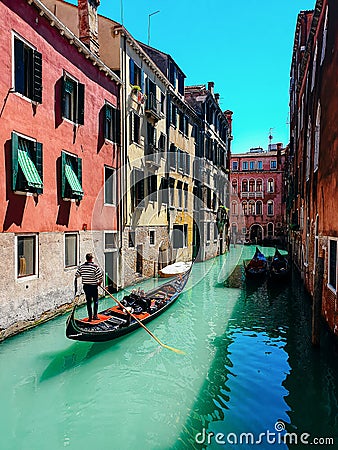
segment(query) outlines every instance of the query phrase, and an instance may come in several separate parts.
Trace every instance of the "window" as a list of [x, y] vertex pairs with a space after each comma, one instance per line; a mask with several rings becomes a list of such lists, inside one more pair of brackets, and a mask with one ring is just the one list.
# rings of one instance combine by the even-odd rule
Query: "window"
[[323, 30], [322, 48], [321, 55], [321, 59], [320, 64], [322, 65], [323, 62], [325, 57], [326, 47], [327, 40], [328, 22], [328, 5], [326, 8], [324, 25]]
[[182, 73], [178, 72], [177, 74], [178, 86], [178, 92], [183, 95], [184, 95], [184, 77]]
[[75, 79], [64, 73], [62, 80], [62, 96], [61, 100], [62, 102], [61, 108], [62, 112], [62, 117], [69, 120], [74, 123], [82, 125], [84, 124], [84, 98], [85, 88], [84, 84], [80, 83]]
[[316, 41], [314, 54], [313, 61], [312, 70], [311, 87], [311, 92], [312, 92], [314, 87], [315, 81], [316, 70], [317, 58], [318, 46], [318, 42]]
[[161, 102], [160, 109], [162, 114], [165, 114], [165, 94], [161, 92]]
[[262, 215], [262, 201], [257, 201], [256, 204], [256, 215]]
[[248, 206], [246, 201], [243, 201], [242, 204], [242, 210], [244, 215], [247, 215], [248, 213]]
[[206, 204], [208, 205], [206, 205], [208, 209], [211, 209], [212, 208], [212, 204], [211, 189], [207, 187], [206, 190]]
[[271, 223], [268, 223], [267, 228], [267, 235], [269, 236], [273, 236], [274, 231], [274, 227], [273, 223], [269, 222]]
[[167, 205], [169, 201], [169, 179], [167, 178], [161, 178], [160, 186], [159, 189], [159, 193], [160, 197], [159, 198], [159, 202]]
[[184, 127], [184, 134], [187, 138], [188, 137], [189, 129], [189, 117], [187, 116], [185, 116]]
[[130, 112], [130, 143], [135, 143], [140, 144], [140, 116], [134, 112]]
[[273, 193], [274, 191], [274, 180], [271, 178], [269, 178], [267, 182], [267, 189], [268, 193]]
[[38, 103], [42, 103], [42, 55], [32, 47], [16, 36], [14, 38], [14, 87], [15, 91], [32, 100]]
[[237, 161], [233, 161], [232, 164], [232, 169], [233, 171], [237, 171], [238, 169], [238, 163]]
[[176, 170], [177, 163], [176, 158], [177, 160], [176, 155], [177, 157], [176, 146], [172, 143], [170, 144], [169, 157], [169, 163], [170, 169], [175, 170]]
[[313, 274], [315, 274], [317, 261], [318, 256], [319, 252], [319, 237], [318, 233], [319, 229], [319, 217], [317, 213], [316, 217], [314, 235], [314, 259], [313, 270]]
[[169, 178], [169, 186], [170, 202], [170, 206], [174, 206], [175, 198], [175, 179], [173, 178]]
[[262, 183], [262, 179], [257, 179], [256, 182], [256, 192], [262, 192], [263, 188]]
[[177, 75], [176, 66], [170, 60], [169, 62], [169, 80], [172, 85], [176, 88], [176, 83]]
[[270, 163], [270, 169], [274, 170], [277, 169], [277, 161], [275, 160], [271, 160]]
[[211, 223], [209, 222], [207, 223], [206, 224], [206, 239], [207, 243], [210, 241], [211, 237]]
[[12, 185], [13, 192], [29, 192], [38, 194], [42, 194], [43, 190], [43, 172], [42, 149], [42, 144], [12, 132], [11, 139]]
[[104, 170], [105, 181], [104, 190], [104, 203], [107, 204], [112, 205], [116, 205], [117, 201], [116, 194], [116, 173], [115, 169], [107, 167], [105, 167]]
[[232, 215], [236, 215], [238, 214], [237, 203], [236, 201], [232, 201], [231, 208], [231, 213]]
[[133, 169], [131, 173], [131, 190], [132, 204], [134, 208], [142, 208], [144, 205], [144, 175], [143, 171], [142, 171], [138, 169]]
[[237, 194], [238, 185], [237, 184], [237, 180], [233, 180], [232, 183], [232, 192], [233, 194]]
[[185, 130], [185, 116], [183, 112], [181, 111], [179, 111], [179, 132], [180, 130], [183, 134]]
[[177, 181], [177, 185], [178, 201], [178, 207], [181, 208], [182, 208], [182, 189], [183, 183], [181, 181]]
[[149, 241], [150, 245], [155, 245], [155, 230], [150, 230], [149, 233]]
[[316, 118], [315, 132], [314, 141], [315, 139], [314, 146], [314, 171], [315, 173], [318, 169], [319, 163], [319, 157], [320, 137], [320, 131], [321, 111], [321, 107], [320, 102], [318, 102]]
[[250, 166], [250, 170], [254, 170], [255, 168], [255, 162], [254, 161], [250, 161], [249, 166]]
[[249, 192], [255, 192], [255, 181], [254, 179], [250, 179], [249, 182]]
[[248, 192], [248, 181], [244, 179], [243, 181], [242, 179], [242, 192]]
[[190, 173], [190, 155], [189, 153], [185, 153], [185, 164], [184, 173], [187, 175], [191, 174]]
[[133, 59], [129, 58], [129, 66], [130, 84], [133, 86], [138, 86], [140, 87], [142, 92], [144, 92], [144, 76], [143, 72], [139, 66], [135, 63]]
[[170, 123], [175, 127], [177, 126], [177, 108], [172, 102], [171, 107], [171, 119]]
[[328, 285], [335, 293], [337, 290], [337, 251], [338, 247], [337, 243], [337, 239], [329, 238], [329, 244], [328, 265]]
[[113, 250], [118, 248], [118, 236], [116, 232], [106, 232], [105, 235], [105, 250]]
[[128, 242], [128, 247], [131, 248], [135, 247], [135, 231], [129, 231]]
[[65, 234], [65, 267], [70, 267], [77, 266], [78, 264], [78, 234], [76, 233], [69, 233]]
[[149, 175], [147, 180], [148, 182], [148, 200], [153, 202], [157, 201], [157, 175], [153, 174], [151, 175]]
[[120, 125], [120, 110], [119, 110], [108, 103], [104, 104], [104, 138], [111, 141], [116, 143], [120, 143], [120, 136], [121, 132]]
[[172, 240], [173, 244], [173, 248], [186, 248], [187, 246], [188, 228], [188, 224], [183, 224], [185, 225], [173, 225]]
[[308, 181], [310, 177], [310, 173], [311, 155], [311, 137], [312, 129], [311, 118], [309, 115], [308, 122], [307, 132], [306, 149], [306, 181]]
[[249, 162], [246, 161], [242, 162], [242, 170], [248, 170], [248, 163]]
[[82, 187], [82, 159], [74, 155], [69, 154], [65, 152], [61, 152], [61, 197], [64, 199], [74, 199], [81, 200], [84, 194]]
[[267, 215], [274, 215], [274, 207], [273, 200], [272, 202], [271, 200], [267, 202]]
[[16, 247], [17, 251], [17, 276], [18, 278], [30, 276], [37, 274], [37, 263], [36, 259], [37, 251], [37, 235], [27, 235], [25, 236], [17, 236], [16, 239], [17, 243]]
[[185, 182], [183, 187], [184, 191], [184, 208], [187, 212], [188, 208], [188, 184], [186, 183]]
[[257, 169], [260, 170], [264, 169], [263, 168], [263, 162], [262, 161], [258, 161], [257, 165]]
[[253, 201], [249, 201], [248, 207], [248, 211], [249, 215], [255, 215], [255, 202]]
[[161, 152], [164, 152], [166, 147], [166, 138], [165, 134], [161, 133], [160, 136], [158, 143], [158, 147]]

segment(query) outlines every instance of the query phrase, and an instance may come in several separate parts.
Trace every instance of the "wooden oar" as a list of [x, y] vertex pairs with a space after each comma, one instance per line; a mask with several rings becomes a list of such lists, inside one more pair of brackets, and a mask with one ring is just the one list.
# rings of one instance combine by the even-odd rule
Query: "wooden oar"
[[149, 334], [159, 345], [176, 353], [180, 354], [184, 354], [186, 353], [178, 349], [176, 349], [161, 342], [141, 321], [132, 313], [117, 299], [107, 290], [102, 286], [100, 286], [104, 292], [108, 295], [124, 310]]

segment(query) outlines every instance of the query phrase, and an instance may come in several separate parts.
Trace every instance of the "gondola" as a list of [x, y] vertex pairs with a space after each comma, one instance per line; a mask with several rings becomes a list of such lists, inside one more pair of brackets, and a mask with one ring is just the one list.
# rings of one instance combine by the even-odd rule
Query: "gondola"
[[256, 249], [254, 256], [246, 265], [244, 261], [245, 272], [247, 277], [250, 278], [261, 278], [266, 275], [267, 271], [267, 260], [263, 253], [261, 253], [257, 246]]
[[283, 279], [287, 277], [289, 275], [290, 271], [290, 267], [288, 259], [279, 252], [277, 248], [276, 247], [275, 253], [272, 259], [270, 266], [269, 274], [271, 279]]
[[98, 342], [108, 341], [120, 337], [133, 331], [140, 327], [140, 324], [133, 318], [128, 313], [125, 308], [128, 308], [138, 320], [145, 324], [159, 316], [175, 302], [187, 283], [192, 266], [188, 271], [157, 287], [147, 292], [139, 290], [133, 290], [130, 295], [125, 296], [121, 302], [125, 309], [117, 305], [98, 313], [98, 320], [89, 322], [88, 318], [82, 319], [75, 318], [76, 304], [73, 309], [67, 321], [66, 330], [66, 336], [70, 339], [81, 341]]

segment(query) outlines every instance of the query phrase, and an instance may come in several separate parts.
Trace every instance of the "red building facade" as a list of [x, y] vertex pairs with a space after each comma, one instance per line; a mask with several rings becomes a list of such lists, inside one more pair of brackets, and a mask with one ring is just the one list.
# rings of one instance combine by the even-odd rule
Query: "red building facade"
[[233, 242], [246, 242], [271, 244], [284, 243], [285, 221], [285, 211], [283, 198], [284, 188], [284, 180], [283, 171], [285, 159], [285, 152], [281, 144], [271, 144], [268, 153], [261, 148], [252, 148], [249, 152], [240, 154], [233, 154], [231, 158], [231, 174], [230, 178], [231, 186], [230, 216], [231, 236]]
[[337, 210], [338, 184], [338, 159], [337, 106], [338, 84], [337, 80], [338, 66], [338, 3], [334, 0], [316, 0], [314, 11], [303, 11], [299, 13], [296, 26], [290, 76], [290, 147], [287, 157], [287, 217], [289, 228], [289, 243], [294, 262], [299, 269], [308, 292], [320, 302], [315, 310], [319, 310], [333, 333], [338, 337], [338, 215]]
[[120, 80], [93, 52], [70, 32], [40, 1], [5, 0], [0, 3], [0, 15], [4, 18], [0, 40], [2, 74], [0, 80], [0, 95], [3, 100], [0, 115], [1, 168], [0, 197], [6, 200], [0, 203], [1, 244], [7, 272], [1, 275], [2, 288], [7, 294], [0, 303], [0, 329], [7, 330], [19, 322], [36, 321], [45, 311], [58, 309], [73, 298], [71, 288], [75, 269], [87, 251], [95, 251], [99, 262], [108, 274], [118, 241], [118, 212], [117, 207], [120, 128], [119, 101]]

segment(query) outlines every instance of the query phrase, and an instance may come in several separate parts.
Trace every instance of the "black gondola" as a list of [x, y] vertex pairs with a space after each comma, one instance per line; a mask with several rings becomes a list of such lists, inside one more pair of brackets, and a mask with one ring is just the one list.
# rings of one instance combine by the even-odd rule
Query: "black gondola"
[[256, 278], [260, 278], [266, 275], [267, 271], [267, 260], [263, 253], [261, 253], [257, 246], [256, 249], [254, 256], [246, 265], [244, 261], [245, 272], [247, 277]]
[[276, 279], [285, 278], [289, 275], [290, 271], [290, 267], [288, 259], [279, 252], [277, 248], [276, 249], [272, 261], [270, 265], [270, 269], [269, 273], [271, 278]]
[[[75, 318], [76, 304], [73, 309], [67, 321], [66, 330], [66, 336], [70, 339], [82, 341], [97, 342], [109, 341], [129, 333], [140, 327], [140, 324], [126, 312], [126, 310], [117, 305], [103, 311], [98, 314], [98, 320], [89, 322], [87, 318], [81, 320]], [[145, 293], [139, 290], [135, 290], [129, 295], [125, 296], [121, 302], [125, 308], [130, 308], [134, 316], [144, 324], [156, 318], [174, 303], [184, 288], [190, 275], [191, 267], [186, 273], [177, 276], [171, 280]]]

